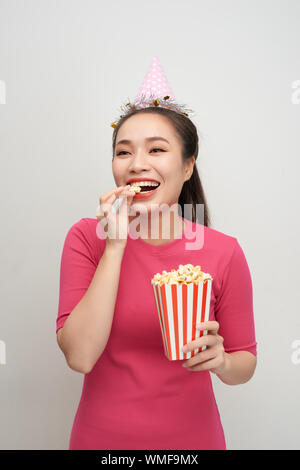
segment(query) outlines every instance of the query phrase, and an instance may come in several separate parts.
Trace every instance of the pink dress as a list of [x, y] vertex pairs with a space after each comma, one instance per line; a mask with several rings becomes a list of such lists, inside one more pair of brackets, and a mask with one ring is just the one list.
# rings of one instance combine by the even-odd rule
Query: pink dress
[[[218, 333], [225, 339], [223, 345], [226, 352], [244, 350], [256, 355], [256, 344], [253, 305], [252, 281], [246, 258], [236, 238], [184, 219], [187, 225], [183, 237], [158, 246], [151, 245], [140, 238], [132, 239], [129, 235], [123, 257], [111, 333], [105, 349], [90, 372], [84, 375], [83, 387], [69, 441], [69, 449], [116, 450], [130, 449], [171, 450], [226, 450], [225, 437], [213, 390], [209, 371], [190, 371], [182, 367], [183, 360], [168, 360], [165, 355], [156, 305], [150, 280], [155, 273], [178, 268], [179, 264], [200, 265], [202, 270], [213, 276], [209, 320], [217, 320], [220, 325]], [[68, 316], [87, 290], [105, 248], [106, 241], [97, 236], [98, 219], [82, 218], [69, 229], [64, 243], [61, 260], [59, 304], [56, 326], [56, 331], [63, 326]], [[187, 236], [187, 229], [195, 233], [196, 225], [204, 232], [204, 243], [202, 248], [186, 250], [186, 243], [192, 242]]]

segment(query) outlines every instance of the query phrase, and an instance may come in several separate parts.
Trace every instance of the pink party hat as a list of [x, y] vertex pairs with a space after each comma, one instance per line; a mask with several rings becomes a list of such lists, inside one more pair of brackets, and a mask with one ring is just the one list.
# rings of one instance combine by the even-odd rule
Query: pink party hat
[[145, 77], [144, 81], [136, 98], [136, 100], [141, 100], [142, 97], [148, 99], [153, 97], [163, 99], [167, 95], [171, 100], [175, 102], [175, 98], [173, 93], [170, 87], [164, 72], [161, 65], [158, 60], [157, 56], [155, 56]]
[[137, 109], [149, 107], [163, 107], [185, 115], [189, 117], [195, 113], [190, 109], [186, 108], [186, 105], [181, 105], [176, 103], [174, 95], [169, 85], [161, 65], [160, 64], [157, 56], [154, 56], [148, 72], [145, 77], [142, 85], [133, 103], [129, 102], [119, 107], [123, 113], [120, 118], [111, 123], [111, 127], [116, 128], [119, 120], [131, 111]]

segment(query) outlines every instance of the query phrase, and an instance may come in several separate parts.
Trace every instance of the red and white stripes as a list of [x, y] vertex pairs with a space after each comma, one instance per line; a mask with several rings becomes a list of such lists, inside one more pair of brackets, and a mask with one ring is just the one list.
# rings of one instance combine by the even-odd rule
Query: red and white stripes
[[208, 321], [209, 315], [212, 280], [206, 280], [205, 282], [201, 281], [198, 284], [194, 283], [171, 285], [165, 284], [161, 285], [152, 283], [161, 328], [165, 355], [169, 360], [187, 359], [204, 350], [206, 346], [184, 353], [181, 350], [182, 346], [207, 333], [207, 330], [197, 330], [195, 325], [201, 322]]

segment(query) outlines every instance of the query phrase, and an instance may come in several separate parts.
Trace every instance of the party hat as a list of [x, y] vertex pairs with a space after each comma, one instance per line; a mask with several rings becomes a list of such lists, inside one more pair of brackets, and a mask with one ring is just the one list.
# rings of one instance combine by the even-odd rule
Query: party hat
[[115, 128], [121, 118], [133, 110], [149, 107], [163, 107], [185, 115], [189, 117], [195, 113], [192, 110], [187, 108], [186, 105], [181, 105], [176, 103], [174, 95], [170, 87], [162, 67], [156, 55], [154, 57], [141, 87], [133, 103], [131, 103], [129, 99], [128, 102], [119, 107], [124, 112], [120, 116], [120, 118], [111, 123], [111, 127]]
[[141, 100], [142, 97], [148, 99], [155, 95], [154, 97], [163, 99], [164, 97], [168, 96], [170, 100], [175, 102], [174, 94], [171, 89], [162, 67], [159, 61], [157, 56], [155, 56], [145, 77], [142, 85], [136, 98], [136, 100]]

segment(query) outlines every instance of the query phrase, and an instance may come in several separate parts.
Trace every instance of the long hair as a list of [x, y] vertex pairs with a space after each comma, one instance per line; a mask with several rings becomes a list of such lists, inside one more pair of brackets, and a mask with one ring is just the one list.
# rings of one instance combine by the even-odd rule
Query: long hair
[[190, 204], [192, 208], [192, 222], [197, 222], [196, 204], [203, 204], [204, 212], [204, 226], [210, 226], [210, 217], [206, 199], [196, 164], [199, 149], [198, 144], [199, 139], [196, 127], [190, 119], [185, 115], [163, 107], [146, 107], [148, 108], [134, 109], [120, 119], [114, 129], [112, 140], [112, 146], [113, 156], [114, 156], [116, 140], [118, 132], [123, 123], [132, 116], [141, 113], [150, 113], [159, 114], [165, 116], [173, 126], [176, 133], [179, 136], [182, 143], [182, 157], [183, 161], [194, 155], [195, 161], [193, 168], [193, 172], [189, 180], [184, 182], [178, 201], [178, 203], [181, 207], [182, 214], [184, 217], [184, 204]]

